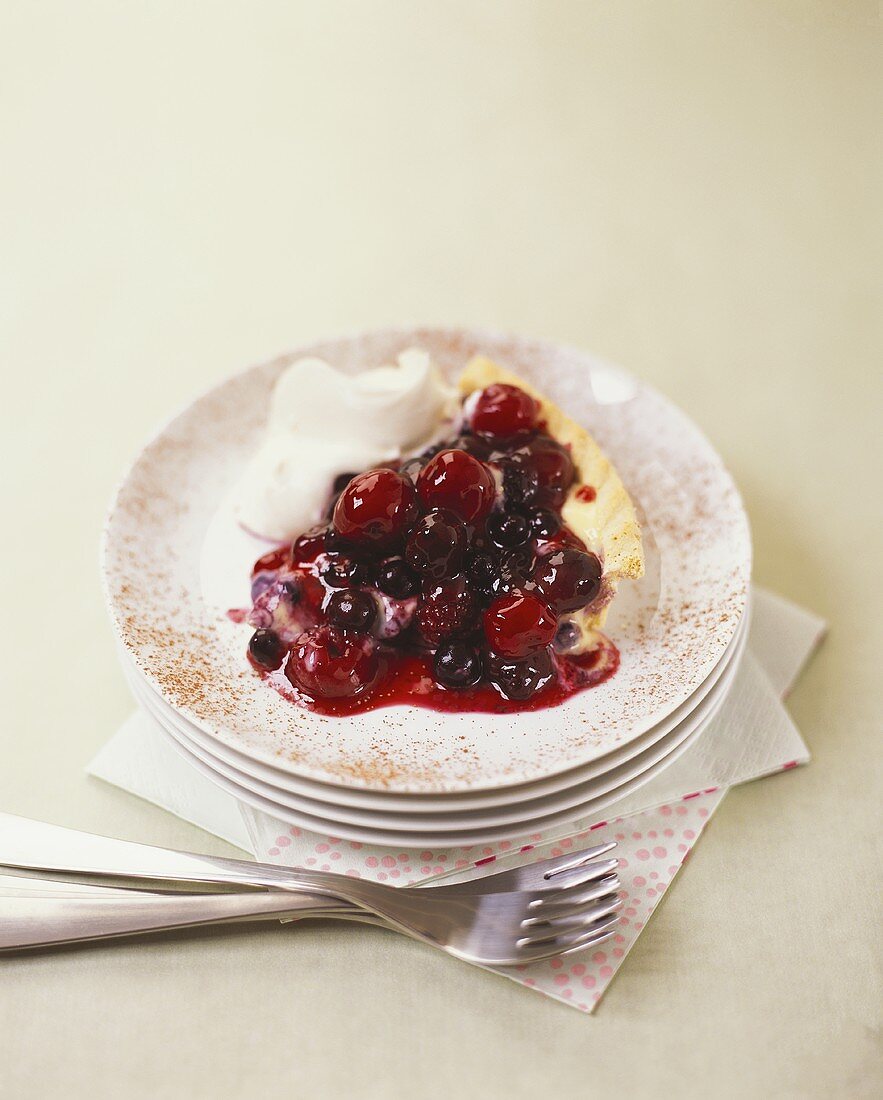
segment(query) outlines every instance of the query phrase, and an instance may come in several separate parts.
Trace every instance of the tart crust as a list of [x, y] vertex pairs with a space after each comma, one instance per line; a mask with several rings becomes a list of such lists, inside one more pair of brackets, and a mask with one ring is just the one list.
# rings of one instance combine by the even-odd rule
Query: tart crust
[[[576, 479], [562, 508], [562, 517], [570, 529], [601, 557], [604, 572], [602, 590], [597, 601], [573, 617], [584, 634], [603, 625], [609, 604], [621, 579], [639, 579], [644, 574], [644, 559], [640, 527], [633, 503], [616, 470], [592, 436], [541, 393], [515, 374], [504, 369], [486, 357], [477, 356], [468, 363], [457, 383], [464, 397], [495, 383], [507, 383], [518, 387], [537, 399], [549, 435], [570, 449], [576, 469]], [[580, 489], [588, 485], [596, 492], [593, 500], [580, 499]]]

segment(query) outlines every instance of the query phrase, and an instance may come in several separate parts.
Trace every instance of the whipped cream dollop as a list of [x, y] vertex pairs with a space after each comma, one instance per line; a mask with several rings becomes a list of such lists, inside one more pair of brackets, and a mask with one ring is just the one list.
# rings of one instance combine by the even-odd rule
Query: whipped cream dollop
[[355, 473], [384, 462], [396, 460], [429, 444], [454, 417], [458, 409], [456, 389], [448, 385], [425, 351], [414, 348], [400, 353], [396, 362], [349, 376], [319, 358], [305, 358], [292, 363], [276, 381], [265, 438], [233, 493], [236, 517], [246, 529], [269, 540], [290, 540], [321, 520], [336, 477], [347, 472]]

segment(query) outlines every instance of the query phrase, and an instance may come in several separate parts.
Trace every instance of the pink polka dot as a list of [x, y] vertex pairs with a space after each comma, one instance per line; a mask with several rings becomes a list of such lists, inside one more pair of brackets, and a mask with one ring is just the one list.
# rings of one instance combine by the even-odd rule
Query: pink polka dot
[[387, 881], [388, 877], [387, 873], [383, 871], [379, 871], [376, 878], [380, 881]]
[[592, 998], [593, 1002], [597, 1002], [600, 998], [601, 995], [600, 992], [597, 992], [592, 995]]
[[614, 937], [614, 942], [618, 943], [622, 943], [626, 942], [625, 937], [621, 933], [617, 933]]
[[637, 840], [641, 840], [643, 834], [639, 832], [635, 832], [633, 833], [632, 834], [632, 839]]
[[672, 877], [676, 874], [679, 869], [677, 865], [672, 865], [668, 867], [668, 872]]
[[683, 844], [678, 844], [677, 849], [681, 852], [685, 852], [689, 849], [687, 849], [687, 845]]
[[511, 846], [511, 842], [503, 840], [499, 844], [499, 848], [504, 851], [509, 849]]
[[572, 989], [566, 988], [561, 991], [561, 995], [565, 998], [571, 998], [573, 994]]
[[573, 841], [569, 838], [560, 841], [560, 846], [565, 849], [568, 849], [572, 847]]
[[268, 856], [278, 856], [280, 853], [280, 849], [274, 846], [268, 849]]
[[667, 806], [662, 806], [659, 810], [660, 814], [664, 816], [670, 816], [672, 812], [671, 806], [665, 805]]
[[290, 834], [295, 837], [301, 837], [301, 828], [293, 826], [289, 830]]
[[563, 966], [563, 962], [561, 958], [554, 958], [550, 960], [550, 967], [555, 970], [559, 969]]
[[625, 838], [625, 834], [621, 833], [617, 833], [614, 838], [618, 841], [623, 841]]
[[642, 921], [636, 921], [634, 926], [636, 930], [641, 930], [644, 926], [644, 922]]
[[305, 861], [306, 866], [314, 866], [317, 862], [314, 857], [308, 857]]
[[666, 888], [666, 884], [661, 881], [656, 885], [657, 892], [661, 894]]
[[649, 838], [653, 838], [653, 839], [657, 838], [658, 834], [656, 830], [652, 830], [647, 833]]
[[407, 865], [402, 868], [403, 873], [406, 874], [411, 874], [412, 870], [411, 866]]
[[448, 858], [446, 854], [439, 854], [436, 859], [440, 862], [445, 862]]
[[636, 915], [636, 909], [632, 906], [624, 909], [624, 914], [627, 916], [632, 917]]
[[629, 861], [624, 858], [620, 858], [619, 863], [620, 869], [629, 867]]
[[646, 885], [646, 879], [641, 875], [635, 877], [634, 881], [634, 885], [638, 887], [642, 887], [642, 886]]
[[556, 984], [560, 985], [564, 985], [569, 982], [569, 978], [567, 974], [561, 973], [555, 976], [554, 980]]
[[607, 956], [605, 952], [601, 951], [596, 951], [592, 956], [592, 961], [597, 964], [604, 964], [607, 960]]
[[277, 836], [276, 844], [281, 848], [290, 846], [291, 842], [291, 837], [283, 835], [278, 837]]
[[315, 851], [319, 854], [323, 854], [330, 850], [330, 846], [326, 843], [321, 843], [315, 846]]
[[571, 967], [571, 973], [575, 976], [581, 976], [585, 973], [586, 969], [585, 964], [579, 963]]
[[657, 892], [655, 888], [651, 887], [646, 890], [646, 897], [656, 897]]
[[408, 857], [406, 853], [402, 853], [398, 855], [398, 861], [401, 863], [408, 863]]
[[363, 846], [361, 842], [350, 841], [348, 846], [353, 850], [361, 850]]
[[613, 972], [613, 968], [609, 965], [605, 965], [600, 968], [599, 973], [602, 979], [608, 979], [612, 976]]
[[695, 831], [691, 829], [686, 829], [682, 832], [685, 839], [690, 840], [694, 839], [696, 835]]
[[674, 836], [674, 832], [671, 828], [666, 828], [663, 832], [664, 836], [669, 838]]
[[494, 854], [494, 849], [491, 847], [487, 847], [483, 848], [483, 854], [486, 855], [490, 855]]
[[703, 818], [707, 818], [709, 813], [708, 809], [703, 807], [698, 810], [698, 815]]
[[360, 873], [357, 869], [351, 868], [346, 871], [346, 876], [357, 878], [361, 878]]
[[445, 869], [443, 866], [438, 865], [433, 868], [433, 872], [436, 874], [442, 874]]
[[679, 815], [683, 816], [687, 814], [687, 808], [684, 806], [677, 806], [675, 812]]
[[421, 860], [425, 862], [431, 860], [433, 857], [433, 853], [430, 851], [421, 851], [420, 856]]
[[330, 871], [331, 869], [330, 864], [326, 863], [321, 865], [321, 870], [326, 871]]
[[366, 866], [370, 868], [374, 868], [379, 865], [379, 861], [377, 857], [372, 855], [367, 857], [365, 861]]
[[584, 987], [589, 989], [593, 988], [596, 984], [596, 979], [593, 975], [589, 975], [582, 978], [581, 983]]
[[341, 857], [341, 853], [336, 851], [331, 853], [329, 858], [332, 860], [339, 860]]
[[654, 857], [661, 859], [667, 857], [667, 849], [661, 846], [656, 846], [658, 847], [654, 847], [653, 852]]
[[550, 853], [551, 857], [560, 857], [563, 853], [562, 849], [559, 847], [552, 848]]
[[643, 848], [638, 850], [635, 854], [637, 858], [643, 861], [650, 859], [650, 853], [647, 849]]
[[535, 980], [531, 978], [523, 979], [523, 984], [531, 987], [536, 985]]
[[587, 1005], [583, 1003], [578, 1003], [576, 1007], [580, 1010], [587, 1012], [589, 1010]]
[[620, 958], [624, 957], [624, 949], [617, 947], [612, 950], [612, 954], [617, 958]]
[[468, 866], [468, 861], [464, 859], [458, 859], [455, 864], [455, 867], [459, 869]]
[[658, 872], [654, 871], [649, 873], [651, 874], [649, 875], [650, 879], [654, 880], [658, 878], [659, 877]]
[[387, 855], [381, 858], [381, 862], [383, 866], [389, 868], [395, 866], [395, 860], [391, 855]]
[[398, 868], [395, 868], [389, 871], [390, 878], [396, 878], [400, 877], [400, 872]]
[[431, 867], [425, 865], [420, 868], [422, 875], [429, 875], [431, 872]]

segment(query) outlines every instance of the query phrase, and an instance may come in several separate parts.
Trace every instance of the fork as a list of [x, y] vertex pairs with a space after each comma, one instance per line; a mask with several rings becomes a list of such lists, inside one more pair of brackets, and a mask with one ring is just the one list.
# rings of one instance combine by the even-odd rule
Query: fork
[[[95, 836], [0, 814], [0, 864], [37, 870], [143, 879], [281, 888], [289, 892], [179, 896], [147, 895], [96, 897], [27, 896], [27, 886], [3, 900], [0, 947], [9, 949], [229, 920], [354, 915], [351, 905], [359, 906], [398, 930], [467, 960], [486, 965], [513, 965], [579, 950], [609, 937], [620, 905], [614, 860], [591, 862], [591, 857], [611, 850], [613, 844], [600, 845], [584, 853], [468, 882], [417, 888], [396, 888], [327, 873], [303, 871], [161, 849]], [[291, 890], [308, 891], [309, 897], [291, 895]], [[341, 909], [339, 902], [350, 902], [350, 909]]]

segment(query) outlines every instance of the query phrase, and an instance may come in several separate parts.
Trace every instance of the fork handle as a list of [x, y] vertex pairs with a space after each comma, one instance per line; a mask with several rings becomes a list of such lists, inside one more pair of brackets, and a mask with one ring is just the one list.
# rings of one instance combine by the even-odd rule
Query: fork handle
[[6, 951], [239, 921], [295, 920], [323, 917], [359, 920], [365, 923], [384, 924], [379, 919], [349, 907], [334, 908], [319, 898], [280, 893], [256, 892], [239, 894], [179, 895], [133, 895], [127, 898], [37, 897], [12, 896], [0, 897], [0, 951]]
[[[302, 890], [305, 873], [274, 865], [252, 861], [184, 852], [105, 837], [0, 812], [0, 866], [131, 879], [156, 879], [180, 882], [224, 884], [238, 886]], [[336, 899], [330, 898], [327, 903], [335, 905]]]

